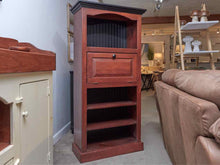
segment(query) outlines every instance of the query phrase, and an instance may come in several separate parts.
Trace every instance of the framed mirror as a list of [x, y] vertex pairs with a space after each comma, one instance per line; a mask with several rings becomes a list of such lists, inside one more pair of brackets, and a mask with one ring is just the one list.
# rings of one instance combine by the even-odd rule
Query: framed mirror
[[74, 22], [73, 15], [70, 10], [72, 7], [72, 6], [69, 2], [67, 5], [67, 25], [68, 41], [68, 60], [69, 62], [73, 62], [74, 60]]

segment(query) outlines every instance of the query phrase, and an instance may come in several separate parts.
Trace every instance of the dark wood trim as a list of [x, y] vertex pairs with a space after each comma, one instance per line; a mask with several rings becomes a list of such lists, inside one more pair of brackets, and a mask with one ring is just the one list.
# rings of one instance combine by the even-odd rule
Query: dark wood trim
[[73, 83], [74, 85], [74, 71], [70, 71], [70, 104], [71, 118], [71, 130], [73, 135], [74, 133], [74, 113], [73, 115], [74, 111], [74, 88], [73, 90], [74, 86]]
[[[174, 23], [174, 16], [164, 16], [162, 17], [143, 17], [142, 20], [142, 24], [161, 24]], [[210, 20], [220, 20], [220, 14], [214, 14], [210, 16], [207, 18]], [[190, 16], [180, 16], [180, 20], [186, 20], [188, 22], [192, 21], [191, 20]]]
[[128, 13], [137, 14], [141, 15], [146, 12], [146, 9], [135, 8], [131, 7], [118, 6], [118, 5], [107, 4], [94, 2], [89, 1], [79, 0], [73, 7], [71, 10], [72, 13], [74, 14], [82, 8], [89, 8], [105, 10], [112, 11], [123, 12]]

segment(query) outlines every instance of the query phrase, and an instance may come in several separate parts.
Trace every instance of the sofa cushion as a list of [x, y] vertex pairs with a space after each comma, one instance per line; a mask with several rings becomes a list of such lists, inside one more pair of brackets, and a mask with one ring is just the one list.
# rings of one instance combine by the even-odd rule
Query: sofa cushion
[[215, 137], [216, 143], [217, 141], [220, 145], [220, 118], [213, 124], [212, 125], [209, 129], [209, 132]]
[[205, 71], [183, 71], [176, 73], [175, 80], [174, 80], [176, 87], [190, 94], [195, 96], [209, 101], [215, 103], [220, 109], [220, 71], [207, 70]]
[[220, 145], [217, 144], [214, 139], [201, 136], [200, 135], [197, 139], [195, 147], [196, 160], [196, 164], [199, 165], [219, 165], [220, 163]]
[[162, 74], [162, 81], [172, 86], [175, 86], [175, 82], [174, 82], [176, 74], [182, 70], [176, 69], [170, 69], [166, 71]]

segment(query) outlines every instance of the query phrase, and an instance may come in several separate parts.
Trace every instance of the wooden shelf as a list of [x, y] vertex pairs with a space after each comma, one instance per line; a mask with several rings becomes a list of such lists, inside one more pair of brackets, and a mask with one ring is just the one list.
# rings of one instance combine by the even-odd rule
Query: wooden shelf
[[136, 104], [136, 102], [132, 101], [121, 101], [117, 102], [113, 102], [101, 103], [92, 104], [88, 104], [87, 109], [90, 110], [100, 109], [111, 108], [120, 107], [135, 106]]
[[137, 122], [133, 119], [118, 119], [120, 120], [115, 120], [107, 121], [92, 123], [88, 123], [87, 127], [87, 131], [97, 130], [102, 129], [111, 128], [124, 126], [135, 125], [136, 123]]
[[133, 137], [124, 137], [122, 138], [116, 139], [99, 142], [95, 142], [95, 143], [88, 144], [88, 151], [99, 150], [106, 149], [104, 148], [114, 147], [116, 146], [130, 143], [138, 141]]
[[[183, 54], [187, 56], [184, 57], [188, 57], [188, 55], [195, 56], [210, 56], [207, 54], [214, 53], [219, 53], [219, 50], [214, 50], [210, 51], [206, 51], [192, 52], [187, 52]], [[180, 54], [177, 54], [176, 57], [180, 57]]]
[[0, 151], [9, 146], [11, 144], [7, 143], [4, 143], [0, 142]]
[[219, 21], [209, 21], [205, 22], [189, 22], [185, 25], [181, 27], [181, 30], [185, 31], [185, 30], [189, 31], [187, 30], [204, 30], [208, 29], [213, 26], [219, 23]]

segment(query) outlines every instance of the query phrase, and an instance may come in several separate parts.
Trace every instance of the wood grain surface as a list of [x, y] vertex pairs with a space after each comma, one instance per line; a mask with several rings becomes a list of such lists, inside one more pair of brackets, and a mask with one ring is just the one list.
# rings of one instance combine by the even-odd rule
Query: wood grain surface
[[4, 38], [0, 37], [0, 74], [5, 73], [15, 73], [28, 72], [47, 71], [51, 71], [56, 69], [56, 57], [54, 53], [53, 52], [41, 50], [35, 47], [29, 43], [20, 43], [16, 40], [7, 38]]

